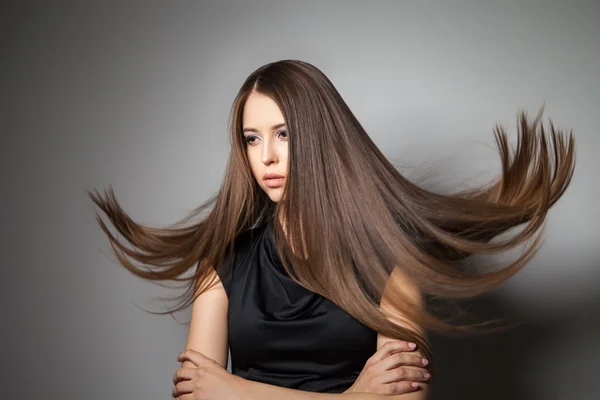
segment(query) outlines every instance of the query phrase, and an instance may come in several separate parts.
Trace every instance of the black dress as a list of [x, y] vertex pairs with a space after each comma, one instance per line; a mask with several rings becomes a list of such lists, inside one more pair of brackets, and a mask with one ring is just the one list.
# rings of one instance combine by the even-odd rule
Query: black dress
[[224, 275], [222, 270], [217, 269], [229, 299], [228, 320], [228, 338], [231, 355], [232, 373], [246, 379], [306, 391], [328, 393], [341, 393], [350, 387], [358, 377], [366, 362], [376, 351], [377, 332], [367, 327], [325, 298], [301, 286], [292, 280], [285, 271], [278, 255], [274, 237], [272, 217], [267, 223], [243, 233], [236, 238], [234, 259], [231, 272]]

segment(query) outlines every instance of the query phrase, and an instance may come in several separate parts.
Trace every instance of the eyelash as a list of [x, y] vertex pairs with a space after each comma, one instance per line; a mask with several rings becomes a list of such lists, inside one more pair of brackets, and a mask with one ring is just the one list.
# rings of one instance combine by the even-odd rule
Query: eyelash
[[[255, 135], [252, 135], [245, 137], [244, 142], [247, 144], [252, 145], [253, 143], [249, 140], [256, 138], [256, 136]], [[278, 134], [283, 132], [286, 136], [288, 134], [286, 130], [281, 130], [277, 132]]]

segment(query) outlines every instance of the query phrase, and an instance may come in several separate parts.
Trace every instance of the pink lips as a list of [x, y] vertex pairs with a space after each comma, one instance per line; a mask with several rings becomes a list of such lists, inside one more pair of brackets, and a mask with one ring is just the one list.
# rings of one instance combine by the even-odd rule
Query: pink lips
[[263, 182], [264, 180], [266, 186], [272, 188], [278, 187], [282, 185], [285, 179], [286, 178], [280, 175], [271, 173], [268, 173], [263, 176]]

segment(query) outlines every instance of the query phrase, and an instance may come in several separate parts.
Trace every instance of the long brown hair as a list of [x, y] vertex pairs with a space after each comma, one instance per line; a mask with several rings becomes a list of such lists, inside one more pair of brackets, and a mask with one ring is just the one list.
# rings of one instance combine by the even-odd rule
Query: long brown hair
[[[245, 80], [233, 103], [230, 118], [231, 149], [223, 182], [218, 193], [183, 219], [164, 229], [153, 228], [133, 222], [119, 205], [111, 188], [102, 196], [88, 192], [94, 202], [108, 217], [117, 230], [132, 247], [128, 248], [113, 235], [97, 214], [97, 218], [121, 264], [138, 276], [154, 281], [169, 280], [190, 282], [183, 301], [170, 312], [185, 308], [210, 285], [211, 268], [230, 272], [224, 261], [226, 253], [233, 257], [235, 239], [241, 233], [275, 217], [274, 233], [284, 267], [299, 284], [327, 298], [365, 325], [389, 337], [416, 342], [426, 357], [433, 359], [427, 338], [403, 325], [391, 322], [389, 313], [379, 307], [383, 289], [395, 310], [423, 328], [447, 332], [465, 332], [476, 325], [450, 324], [425, 308], [420, 308], [397, 286], [385, 285], [395, 267], [410, 278], [423, 294], [439, 299], [458, 299], [471, 298], [489, 291], [513, 275], [527, 263], [538, 249], [545, 219], [550, 208], [561, 196], [570, 182], [574, 168], [574, 140], [571, 132], [567, 138], [551, 123], [547, 130], [541, 123], [541, 111], [531, 122], [523, 111], [518, 114], [518, 145], [511, 149], [505, 130], [497, 125], [494, 132], [502, 164], [501, 177], [485, 186], [450, 194], [433, 193], [404, 178], [375, 145], [328, 78], [313, 65], [298, 60], [283, 60], [260, 67]], [[242, 111], [246, 98], [254, 91], [269, 96], [281, 108], [289, 133], [289, 161], [286, 185], [279, 203], [273, 203], [258, 185], [250, 170], [242, 132]], [[474, 270], [465, 262], [470, 255], [501, 252], [524, 244], [528, 245], [522, 255], [509, 265], [486, 272]], [[510, 229], [523, 225], [522, 229], [510, 237], [492, 241]], [[155, 268], [147, 270], [136, 267], [126, 257]], [[206, 209], [210, 211], [198, 221], [193, 220]], [[288, 222], [285, 235], [279, 220]], [[183, 276], [194, 267], [193, 275]]]

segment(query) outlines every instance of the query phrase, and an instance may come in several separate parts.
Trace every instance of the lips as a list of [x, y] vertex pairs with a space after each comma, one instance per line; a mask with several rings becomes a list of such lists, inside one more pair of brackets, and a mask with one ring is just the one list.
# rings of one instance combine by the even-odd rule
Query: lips
[[276, 179], [284, 178], [284, 176], [277, 174], [272, 173], [268, 173], [263, 176], [263, 180]]
[[282, 186], [285, 179], [285, 177], [281, 175], [270, 173], [268, 173], [263, 176], [263, 182], [264, 180], [266, 186], [272, 188]]

